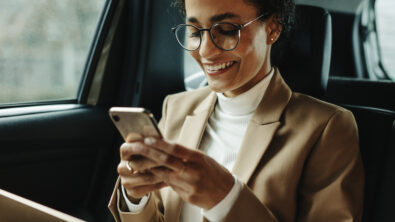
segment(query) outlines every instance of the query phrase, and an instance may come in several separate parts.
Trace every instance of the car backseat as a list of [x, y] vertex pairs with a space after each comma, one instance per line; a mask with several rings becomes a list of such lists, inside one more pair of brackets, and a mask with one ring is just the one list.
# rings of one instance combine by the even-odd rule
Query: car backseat
[[383, 164], [382, 179], [383, 180], [379, 187], [378, 198], [376, 209], [376, 221], [395, 221], [395, 203], [394, 205], [395, 197], [395, 174], [393, 171], [395, 168], [395, 119], [392, 125], [392, 130], [390, 136], [389, 148], [386, 153], [387, 155]]
[[[395, 209], [394, 205], [395, 197], [395, 175], [392, 171], [395, 167], [395, 130], [394, 125], [395, 111], [386, 109], [382, 106], [370, 107], [366, 104], [353, 105], [344, 103], [344, 98], [351, 95], [338, 95], [344, 92], [350, 92], [352, 86], [342, 80], [338, 80], [343, 84], [338, 92], [335, 87], [327, 91], [331, 51], [332, 35], [331, 18], [327, 10], [317, 7], [298, 5], [296, 9], [297, 21], [290, 34], [291, 39], [296, 39], [296, 41], [288, 41], [280, 37], [280, 43], [274, 46], [272, 52], [273, 63], [278, 66], [285, 80], [294, 91], [305, 93], [331, 102], [344, 107], [353, 112], [359, 129], [360, 149], [365, 171], [365, 189], [363, 221], [395, 221]], [[368, 85], [372, 91], [377, 87], [374, 82], [351, 80], [357, 86]], [[385, 83], [386, 91], [392, 91], [391, 83]], [[357, 98], [347, 98], [350, 100], [361, 100], [361, 96]], [[377, 83], [383, 85], [382, 81]]]
[[395, 112], [387, 110], [374, 108], [364, 106], [346, 105], [342, 105], [346, 108], [352, 111], [355, 117], [359, 131], [360, 149], [365, 172], [365, 189], [364, 206], [363, 221], [395, 221], [395, 208], [386, 210], [383, 208], [391, 208], [395, 199], [395, 179], [392, 169], [395, 169], [394, 140], [395, 128], [394, 124], [395, 116]]

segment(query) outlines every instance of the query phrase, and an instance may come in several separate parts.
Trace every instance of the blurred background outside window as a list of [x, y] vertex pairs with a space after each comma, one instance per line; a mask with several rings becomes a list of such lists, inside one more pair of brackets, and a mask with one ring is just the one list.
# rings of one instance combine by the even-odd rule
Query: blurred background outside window
[[0, 104], [72, 99], [76, 98], [84, 67], [105, 0], [0, 0]]
[[185, 87], [187, 91], [203, 87], [203, 86], [207, 85], [207, 81], [205, 77], [205, 75], [201, 68], [196, 61], [190, 54], [188, 51], [184, 50], [184, 79]]
[[395, 0], [376, 0], [376, 13], [377, 29], [380, 47], [381, 52], [382, 60], [384, 67], [392, 79], [395, 80]]

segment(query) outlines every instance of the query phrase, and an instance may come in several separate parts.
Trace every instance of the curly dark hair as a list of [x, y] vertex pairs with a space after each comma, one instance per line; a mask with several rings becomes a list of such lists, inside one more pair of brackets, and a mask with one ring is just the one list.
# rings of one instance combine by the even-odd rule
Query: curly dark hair
[[[283, 32], [289, 31], [295, 19], [295, 5], [294, 0], [242, 0], [247, 3], [255, 6], [258, 10], [258, 16], [263, 14], [268, 15], [261, 18], [261, 20], [265, 20], [272, 15], [275, 14], [279, 22], [283, 27]], [[173, 6], [179, 8], [181, 15], [186, 17], [185, 0], [173, 0]]]

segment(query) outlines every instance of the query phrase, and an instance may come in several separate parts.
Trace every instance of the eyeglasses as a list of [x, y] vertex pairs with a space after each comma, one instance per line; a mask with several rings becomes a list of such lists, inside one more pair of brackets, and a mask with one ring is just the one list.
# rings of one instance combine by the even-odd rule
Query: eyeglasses
[[200, 46], [202, 41], [203, 32], [207, 30], [210, 34], [211, 39], [216, 47], [223, 50], [227, 51], [231, 51], [235, 49], [238, 45], [240, 41], [240, 30], [245, 27], [256, 21], [266, 15], [264, 13], [258, 17], [242, 25], [235, 24], [227, 22], [220, 22], [213, 25], [207, 29], [203, 28], [199, 28], [193, 25], [189, 24], [181, 24], [176, 26], [171, 29], [175, 36], [179, 44], [185, 49], [189, 51], [193, 51], [197, 50]]

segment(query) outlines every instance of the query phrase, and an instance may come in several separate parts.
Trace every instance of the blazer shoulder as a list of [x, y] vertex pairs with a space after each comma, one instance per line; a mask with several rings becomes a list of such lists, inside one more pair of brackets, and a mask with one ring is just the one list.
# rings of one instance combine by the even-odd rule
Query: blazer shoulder
[[299, 93], [293, 93], [290, 101], [288, 105], [288, 112], [301, 115], [308, 119], [311, 118], [317, 119], [328, 120], [333, 116], [338, 113], [342, 113], [353, 118], [352, 112], [340, 106], [303, 94]]

